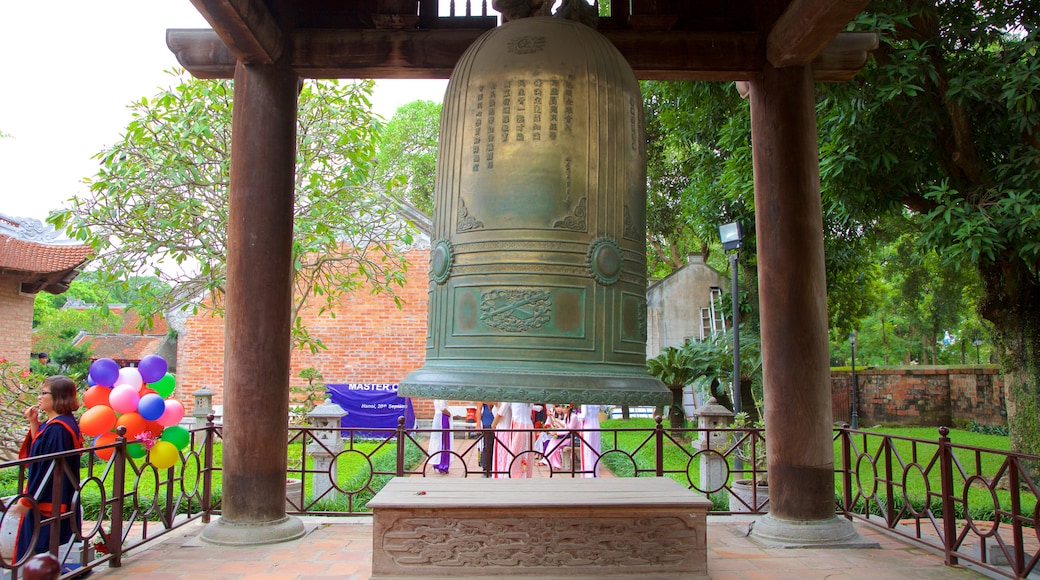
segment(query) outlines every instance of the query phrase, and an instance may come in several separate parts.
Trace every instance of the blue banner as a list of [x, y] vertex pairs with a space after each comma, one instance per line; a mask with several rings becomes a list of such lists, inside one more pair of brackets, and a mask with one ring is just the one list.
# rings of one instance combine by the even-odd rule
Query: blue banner
[[[341, 419], [341, 426], [345, 428], [397, 428], [398, 418], [403, 416], [405, 420], [405, 427], [410, 429], [415, 427], [415, 417], [411, 399], [404, 399], [397, 395], [398, 384], [354, 383], [346, 384], [325, 384], [331, 400], [348, 413]], [[387, 434], [369, 433], [373, 436], [384, 436]]]

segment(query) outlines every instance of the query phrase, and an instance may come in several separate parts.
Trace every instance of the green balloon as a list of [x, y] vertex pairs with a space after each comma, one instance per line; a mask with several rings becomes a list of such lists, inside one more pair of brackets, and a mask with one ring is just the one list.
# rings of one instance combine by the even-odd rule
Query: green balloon
[[127, 446], [127, 452], [130, 457], [137, 459], [144, 457], [147, 453], [147, 451], [141, 443], [129, 443]]
[[168, 442], [172, 444], [178, 449], [183, 449], [189, 445], [190, 441], [190, 434], [188, 430], [180, 426], [173, 426], [165, 428], [160, 436], [160, 440]]
[[156, 391], [161, 397], [166, 398], [172, 395], [176, 387], [176, 380], [174, 374], [167, 372], [163, 377], [154, 383], [149, 384], [148, 386]]

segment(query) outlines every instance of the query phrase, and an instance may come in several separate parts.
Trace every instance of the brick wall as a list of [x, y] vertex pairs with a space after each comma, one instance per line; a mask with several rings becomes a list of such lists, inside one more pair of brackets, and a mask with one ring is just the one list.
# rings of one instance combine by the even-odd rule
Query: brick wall
[[[306, 380], [299, 377], [301, 369], [315, 367], [328, 383], [397, 383], [410, 371], [420, 367], [424, 361], [428, 296], [429, 249], [417, 249], [405, 254], [409, 263], [406, 285], [395, 289], [403, 304], [399, 309], [393, 299], [383, 294], [372, 294], [368, 288], [361, 288], [343, 297], [335, 309], [335, 318], [328, 312], [321, 314], [315, 304], [300, 313], [312, 335], [322, 341], [327, 348], [312, 354], [309, 350], [294, 350], [291, 361], [290, 386], [306, 386]], [[215, 392], [213, 405], [223, 405], [223, 318], [198, 313], [187, 320], [184, 333], [178, 338], [178, 386], [176, 394], [190, 412], [193, 392], [204, 387]], [[432, 402], [414, 401], [418, 417], [432, 416]]]
[[[857, 370], [859, 425], [864, 426], [879, 424], [895, 424], [933, 426], [953, 426], [974, 420], [985, 425], [1005, 425], [1007, 420], [1002, 377], [995, 366], [923, 367], [877, 368]], [[846, 405], [850, 404], [851, 371], [832, 371], [832, 395], [836, 405], [834, 410], [835, 422], [849, 421]]]
[[0, 277], [0, 357], [27, 368], [30, 361], [34, 296], [20, 293], [21, 282]]

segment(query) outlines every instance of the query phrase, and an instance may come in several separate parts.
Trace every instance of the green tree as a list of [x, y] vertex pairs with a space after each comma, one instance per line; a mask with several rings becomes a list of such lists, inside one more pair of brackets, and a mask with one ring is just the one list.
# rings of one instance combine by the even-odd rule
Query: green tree
[[388, 123], [380, 129], [374, 177], [375, 189], [384, 189], [390, 195], [408, 202], [428, 215], [432, 215], [434, 186], [441, 108], [439, 103], [421, 100], [405, 104], [398, 109]]
[[[711, 260], [709, 249], [718, 247], [718, 225], [739, 220], [745, 231], [738, 269], [741, 277], [741, 322], [754, 331], [758, 325], [758, 295], [750, 108], [732, 83], [686, 82], [646, 82], [642, 84], [647, 121], [648, 151], [648, 259], [651, 275], [663, 276], [679, 265], [684, 254], [697, 250], [709, 258], [708, 263], [720, 270], [728, 269], [720, 256]], [[874, 215], [833, 195], [824, 195], [823, 205], [829, 310], [832, 335], [848, 335], [858, 320], [877, 307], [879, 288], [876, 282], [871, 236]]]
[[641, 83], [646, 119], [648, 169], [647, 174], [647, 216], [648, 262], [651, 275], [661, 277], [682, 266], [688, 253], [700, 253], [708, 259], [711, 247], [718, 247], [718, 225], [739, 220], [753, 233], [753, 190], [746, 180], [737, 176], [750, 175], [750, 119], [748, 107], [730, 83], [687, 83], [651, 81]]
[[1040, 54], [1040, 14], [1033, 3], [990, 0], [876, 0], [855, 25], [881, 33], [881, 45], [864, 71], [851, 82], [820, 87], [818, 104], [821, 130], [821, 177], [825, 192], [868, 213], [891, 214], [904, 206], [919, 217], [921, 248], [935, 248], [946, 262], [973, 265], [978, 271], [984, 291], [977, 304], [979, 315], [993, 325], [992, 339], [1005, 379], [1012, 450], [1040, 455], [1040, 308], [1040, 194]]
[[[231, 82], [189, 78], [181, 71], [173, 73], [180, 84], [151, 98], [143, 98], [131, 105], [134, 117], [120, 142], [98, 154], [102, 169], [89, 183], [90, 193], [71, 200], [70, 208], [53, 213], [47, 221], [93, 247], [99, 282], [125, 289], [138, 282], [139, 297], [131, 306], [146, 319], [176, 307], [222, 312], [224, 294], [232, 97]], [[315, 349], [323, 345], [309, 334], [299, 315], [300, 307], [315, 297], [324, 314], [345, 294], [369, 283], [374, 291], [390, 293], [404, 282], [405, 263], [394, 242], [411, 243], [411, 234], [384, 198], [366, 191], [375, 153], [376, 125], [370, 102], [373, 81], [345, 84], [327, 82], [304, 82], [299, 97], [299, 110], [293, 256], [295, 287], [293, 337], [297, 344]]]
[[685, 427], [686, 418], [683, 403], [683, 389], [697, 377], [697, 369], [690, 354], [676, 347], [665, 347], [658, 356], [646, 360], [649, 374], [661, 380], [672, 393], [672, 402], [670, 406], [668, 415], [671, 428], [678, 429]]

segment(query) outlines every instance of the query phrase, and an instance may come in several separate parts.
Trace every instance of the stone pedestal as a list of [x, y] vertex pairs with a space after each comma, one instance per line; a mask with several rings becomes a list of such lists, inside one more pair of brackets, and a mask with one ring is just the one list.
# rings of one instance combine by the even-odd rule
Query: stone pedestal
[[852, 522], [844, 518], [836, 516], [823, 520], [789, 520], [778, 518], [770, 513], [755, 522], [750, 537], [758, 543], [768, 547], [799, 548], [879, 548], [879, 543], [864, 538], [857, 533]]
[[417, 577], [458, 577], [621, 578], [684, 578], [707, 579], [706, 516], [712, 502], [667, 478], [553, 479], [453, 479], [395, 478], [368, 503], [374, 515], [372, 578]]
[[721, 405], [712, 396], [707, 403], [696, 411], [698, 429], [705, 429], [710, 431], [701, 431], [698, 439], [694, 444], [694, 448], [699, 451], [700, 470], [699, 489], [705, 493], [712, 493], [721, 489], [728, 480], [730, 474], [728, 463], [723, 454], [728, 446], [730, 439], [728, 432], [717, 430], [727, 428], [732, 424], [734, 413]]
[[192, 393], [194, 403], [192, 411], [192, 416], [194, 419], [194, 428], [199, 429], [205, 427], [208, 422], [208, 415], [213, 414], [212, 400], [215, 392], [204, 387]]
[[[307, 446], [307, 453], [314, 461], [313, 469], [316, 471], [313, 477], [311, 492], [313, 498], [321, 498], [334, 489], [333, 485], [338, 476], [335, 458], [343, 449], [342, 439], [340, 433], [341, 419], [349, 413], [327, 398], [324, 403], [315, 407], [307, 416], [314, 428], [313, 439]], [[300, 499], [298, 494], [295, 501]]]

